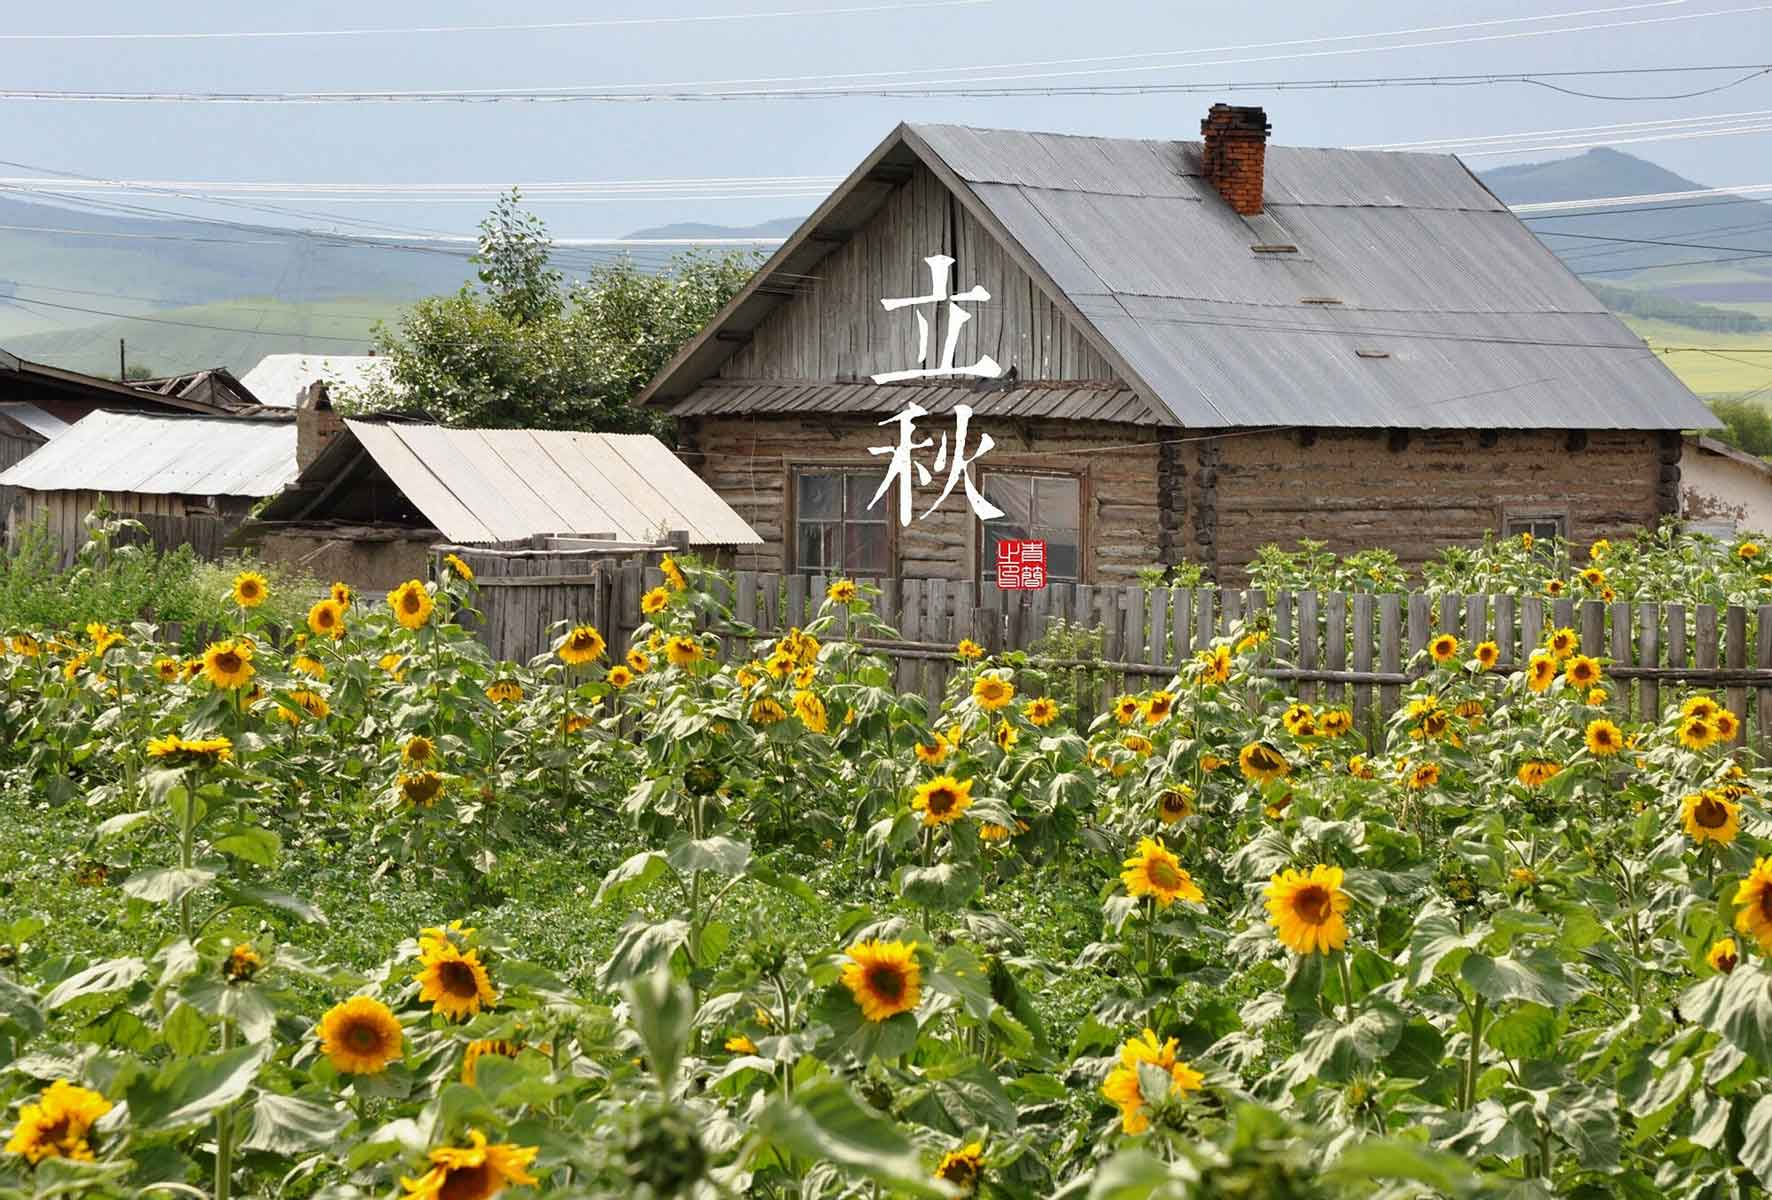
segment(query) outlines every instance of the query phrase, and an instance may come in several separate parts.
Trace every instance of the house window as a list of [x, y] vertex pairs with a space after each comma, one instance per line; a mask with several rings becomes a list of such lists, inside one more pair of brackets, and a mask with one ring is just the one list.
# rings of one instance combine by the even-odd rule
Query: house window
[[1543, 547], [1547, 550], [1554, 545], [1556, 539], [1567, 537], [1568, 523], [1566, 514], [1558, 513], [1509, 514], [1505, 517], [1503, 533], [1505, 538], [1513, 539], [1530, 532], [1535, 544]]
[[794, 474], [794, 570], [810, 574], [881, 577], [891, 573], [888, 511], [891, 506], [885, 500], [870, 509], [869, 505], [885, 476], [874, 469], [817, 468], [798, 469]]
[[980, 525], [982, 577], [985, 583], [995, 584], [998, 540], [1037, 539], [1047, 542], [1048, 579], [1060, 582], [1077, 582], [1082, 576], [1081, 481], [1074, 476], [989, 473], [983, 475], [983, 493], [1005, 516]]

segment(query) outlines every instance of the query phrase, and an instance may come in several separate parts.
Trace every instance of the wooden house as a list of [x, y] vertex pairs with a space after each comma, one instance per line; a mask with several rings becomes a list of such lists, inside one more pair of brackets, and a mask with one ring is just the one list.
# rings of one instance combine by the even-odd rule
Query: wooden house
[[[1047, 541], [1051, 579], [1104, 583], [1186, 558], [1233, 584], [1263, 544], [1318, 537], [1337, 550], [1388, 546], [1409, 564], [1489, 531], [1559, 533], [1586, 541], [1649, 523], [1678, 509], [1681, 429], [1714, 425], [1705, 407], [1454, 156], [1269, 146], [1263, 110], [1214, 105], [1197, 141], [1136, 140], [902, 124], [875, 149], [641, 395], [678, 417], [682, 454], [764, 539], [735, 558], [746, 569], [993, 581], [997, 539], [1030, 536]], [[901, 521], [887, 476], [902, 411], [919, 407], [916, 455], [914, 520]], [[924, 517], [949, 480], [953, 454], [976, 455], [981, 432], [994, 443], [968, 470], [999, 519], [981, 521], [959, 487]], [[972, 412], [965, 446], [954, 445], [959, 406]]]

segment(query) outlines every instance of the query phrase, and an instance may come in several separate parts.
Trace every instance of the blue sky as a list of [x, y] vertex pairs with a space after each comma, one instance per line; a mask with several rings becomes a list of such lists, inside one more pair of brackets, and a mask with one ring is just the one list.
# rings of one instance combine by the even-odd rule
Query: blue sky
[[[56, 5], [11, 6], [0, 41], [0, 78], [5, 88], [263, 90], [492, 88], [690, 82], [933, 68], [941, 79], [1024, 73], [1034, 82], [1202, 82], [1744, 62], [1772, 59], [1772, 6], [1750, 0], [1569, 0], [1553, 5], [1497, 0], [1462, 3], [1143, 3], [1132, 0], [1007, 0], [826, 15], [517, 32], [220, 40], [18, 40], [15, 35], [305, 30], [698, 16], [868, 6], [868, 0], [686, 0], [334, 3], [291, 1], [274, 5], [77, 0]], [[1211, 94], [970, 99], [838, 98], [717, 103], [261, 106], [8, 102], [4, 158], [109, 179], [443, 183], [842, 175], [900, 119], [1151, 137], [1194, 137]], [[1685, 100], [1589, 100], [1521, 86], [1225, 94], [1234, 102], [1266, 105], [1278, 143], [1361, 145], [1772, 110], [1772, 74], [1714, 96]], [[678, 219], [737, 224], [810, 210], [807, 197], [699, 197], [535, 204], [559, 236], [605, 236]], [[1766, 133], [1620, 145], [1709, 185], [1772, 182]], [[299, 198], [273, 202], [312, 211], [465, 234], [481, 216], [482, 205], [411, 200], [373, 205]], [[1672, 92], [1727, 76], [1597, 79], [1575, 83], [1608, 93]], [[1177, 57], [992, 69], [991, 64], [1158, 53]], [[1362, 41], [1349, 35], [1456, 25], [1472, 27]], [[1275, 57], [1279, 60], [1178, 68], [1177, 61]], [[1549, 154], [1472, 158], [1479, 167]], [[1387, 51], [1323, 53], [1378, 45], [1409, 46]], [[185, 211], [221, 211], [153, 199]]]

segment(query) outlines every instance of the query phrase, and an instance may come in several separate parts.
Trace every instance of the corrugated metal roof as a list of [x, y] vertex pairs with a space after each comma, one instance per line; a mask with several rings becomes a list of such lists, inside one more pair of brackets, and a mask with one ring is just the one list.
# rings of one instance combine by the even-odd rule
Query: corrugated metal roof
[[[914, 402], [935, 416], [945, 414], [959, 404], [969, 404], [976, 415], [1034, 418], [1128, 420], [1138, 414], [1148, 418], [1149, 411], [1134, 390], [1110, 386], [1044, 385], [981, 392], [967, 386], [924, 386], [893, 384], [756, 381], [732, 381], [704, 386], [670, 410], [675, 416], [702, 416], [726, 413], [893, 414]], [[1097, 413], [1125, 414], [1110, 416], [1091, 416]]]
[[0, 484], [41, 491], [92, 490], [155, 494], [265, 496], [278, 492], [296, 477], [294, 423], [97, 411], [87, 415], [0, 476]]
[[[1715, 419], [1659, 358], [1619, 321], [1452, 155], [1267, 146], [1263, 214], [1239, 216], [1202, 176], [1199, 142], [1101, 138], [936, 125], [906, 125], [876, 151], [869, 163], [926, 163], [1004, 228], [1010, 248], [1082, 313], [1088, 333], [1149, 407], [1126, 419], [1192, 427], [1279, 425], [1677, 429], [1714, 426]], [[752, 330], [778, 302], [751, 289], [648, 386], [646, 399], [730, 405], [728, 392], [706, 402], [688, 393], [707, 383], [743, 338], [715, 339], [717, 329]], [[822, 244], [817, 214], [767, 267], [814, 273], [817, 245], [837, 245], [859, 222], [835, 223], [847, 192], [842, 188], [819, 211], [833, 224]], [[1255, 253], [1255, 246], [1295, 245], [1297, 253]], [[870, 177], [859, 171], [844, 187], [856, 193]]]
[[0, 416], [4, 416], [47, 439], [52, 438], [69, 428], [68, 423], [32, 404], [24, 402], [0, 402]]
[[755, 545], [762, 540], [715, 492], [653, 436], [534, 430], [474, 430], [349, 420], [346, 427], [413, 505], [448, 539], [463, 542], [513, 541], [539, 534], [611, 534], [624, 541], [649, 542], [668, 530], [687, 530], [693, 545]]
[[311, 382], [322, 379], [331, 387], [359, 388], [388, 380], [389, 360], [371, 355], [331, 355], [286, 353], [266, 355], [239, 380], [266, 406], [294, 408], [299, 392]]

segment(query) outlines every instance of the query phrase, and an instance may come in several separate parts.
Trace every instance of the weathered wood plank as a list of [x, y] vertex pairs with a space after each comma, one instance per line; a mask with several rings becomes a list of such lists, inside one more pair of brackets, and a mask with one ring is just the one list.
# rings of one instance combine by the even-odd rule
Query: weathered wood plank
[[[1725, 666], [1730, 669], [1743, 669], [1746, 665], [1746, 610], [1742, 605], [1728, 605], [1724, 615]], [[1738, 746], [1745, 744], [1749, 715], [1747, 709], [1748, 692], [1744, 686], [1731, 686], [1725, 692], [1725, 703], [1739, 720], [1734, 744]]]
[[[1307, 590], [1297, 595], [1296, 661], [1301, 670], [1312, 670], [1317, 668], [1320, 630], [1318, 609], [1319, 597], [1315, 590]], [[1319, 696], [1317, 683], [1307, 681], [1300, 686], [1299, 692], [1301, 700], [1313, 704]]]

